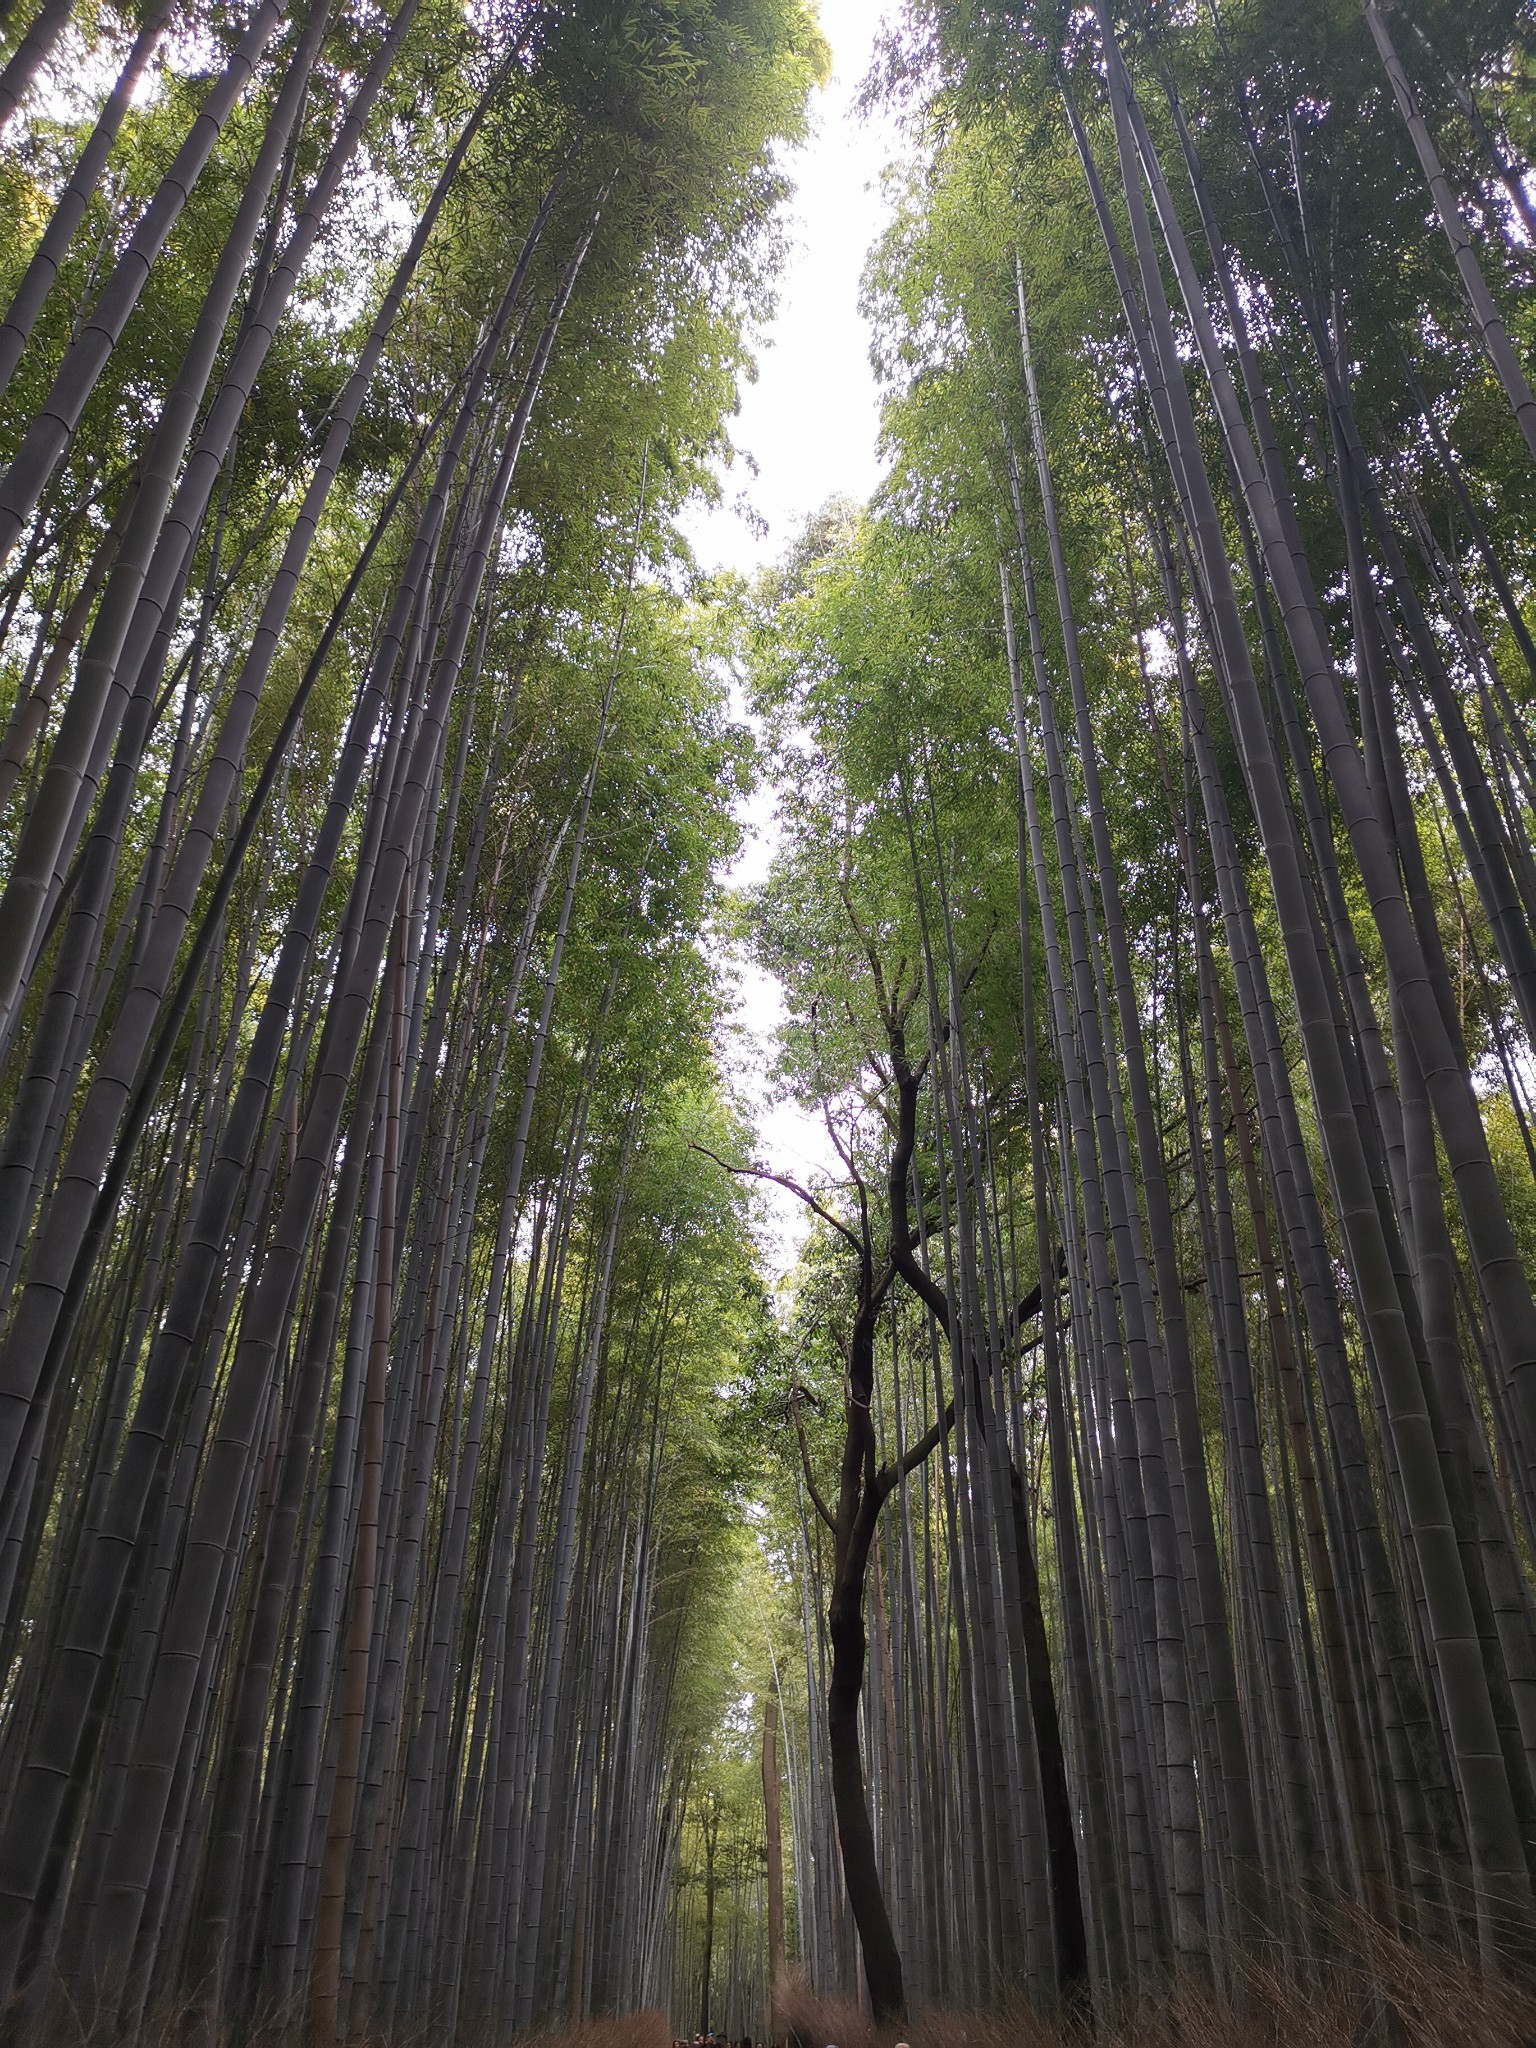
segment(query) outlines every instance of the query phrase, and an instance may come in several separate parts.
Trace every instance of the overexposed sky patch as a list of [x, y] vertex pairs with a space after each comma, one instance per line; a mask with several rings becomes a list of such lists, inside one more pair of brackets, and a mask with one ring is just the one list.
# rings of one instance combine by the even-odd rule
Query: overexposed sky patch
[[[901, 152], [899, 132], [887, 117], [860, 118], [854, 107], [860, 84], [871, 64], [878, 28], [896, 0], [821, 0], [821, 23], [833, 54], [831, 81], [816, 97], [812, 136], [786, 163], [796, 188], [790, 219], [791, 248], [775, 315], [760, 351], [758, 380], [745, 386], [732, 437], [742, 456], [722, 477], [721, 503], [693, 511], [685, 525], [702, 567], [751, 573], [780, 557], [808, 518], [834, 495], [866, 500], [884, 475], [878, 450], [879, 398], [869, 359], [869, 336], [857, 303], [866, 254], [890, 215], [881, 191], [881, 173]], [[772, 1097], [769, 1069], [784, 1002], [777, 983], [749, 962], [740, 963], [736, 1016], [726, 1049], [735, 1080], [758, 1116], [758, 1161], [804, 1182], [839, 1170], [836, 1156], [821, 1120]], [[743, 887], [762, 880], [777, 838], [771, 791], [761, 789], [741, 810], [748, 837], [729, 880]], [[792, 1264], [805, 1233], [805, 1211], [791, 1193], [764, 1186], [773, 1232], [773, 1262], [781, 1273]]]
[[[790, 211], [791, 253], [755, 382], [745, 385], [732, 439], [758, 469], [755, 479], [741, 459], [723, 477], [723, 503], [694, 512], [687, 529], [703, 563], [748, 571], [780, 555], [805, 519], [835, 494], [867, 499], [884, 473], [877, 451], [878, 397], [868, 358], [868, 333], [858, 308], [860, 278], [868, 251], [890, 215], [880, 189], [882, 170], [900, 154], [900, 135], [888, 116], [861, 117], [854, 109], [859, 87], [872, 61], [877, 31], [893, 0], [821, 0], [820, 18], [834, 61], [829, 85], [815, 96], [812, 138], [785, 161], [796, 188]], [[743, 496], [768, 529], [755, 530], [742, 512]]]

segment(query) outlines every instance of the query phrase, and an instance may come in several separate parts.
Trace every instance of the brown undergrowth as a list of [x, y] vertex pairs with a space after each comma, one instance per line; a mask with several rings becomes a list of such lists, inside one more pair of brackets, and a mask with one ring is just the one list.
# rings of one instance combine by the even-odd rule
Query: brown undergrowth
[[1219, 1994], [1194, 1980], [1175, 1980], [1159, 1995], [1124, 1999], [1114, 2010], [1066, 2019], [1041, 2014], [1023, 2005], [985, 2012], [919, 2011], [902, 2028], [876, 2027], [861, 2010], [845, 2002], [817, 1998], [793, 1980], [780, 1998], [782, 2021], [797, 2048], [894, 2048], [898, 2041], [917, 2048], [1264, 2048], [1536, 2048], [1536, 1996], [1529, 1987], [1491, 1981], [1448, 1951], [1411, 1943], [1363, 1918], [1336, 1924], [1329, 1956], [1303, 1969], [1282, 1953], [1248, 1961]]
[[[428, 2024], [400, 2027], [386, 2035], [367, 2033], [347, 2037], [348, 2048], [670, 2048], [673, 2035], [667, 2016], [658, 2008], [600, 2017], [575, 2025], [551, 2025], [517, 2035], [504, 2028], [464, 2032], [450, 2041], [440, 2028]], [[130, 2037], [108, 2019], [91, 2020], [60, 1998], [44, 2014], [0, 2013], [0, 2048], [233, 2048], [228, 2038], [212, 2033], [195, 2005], [146, 2018]], [[240, 2035], [241, 2048], [309, 2048], [310, 2036], [303, 2014], [276, 2016], [251, 2027]]]
[[[673, 2032], [666, 2014], [658, 2008], [617, 2015], [597, 2016], [581, 2023], [561, 2025], [552, 2022], [531, 2031], [514, 2033], [502, 2028], [466, 2032], [451, 2043], [451, 2048], [671, 2048]], [[450, 2043], [441, 2032], [424, 2029], [418, 2032], [398, 2033], [386, 2039], [352, 2043], [349, 2048], [450, 2048]], [[261, 2048], [304, 2048], [302, 2035], [284, 2042], [263, 2043]]]
[[624, 2015], [597, 2017], [577, 2025], [551, 2029], [518, 2037], [517, 2048], [670, 2048], [673, 2035], [667, 2016], [658, 2008]]
[[[1217, 1993], [1192, 1981], [1173, 1981], [1161, 1995], [1127, 1999], [1115, 2010], [1063, 2020], [1019, 2005], [985, 2012], [919, 2011], [901, 2028], [877, 2026], [853, 2003], [817, 1997], [793, 1976], [780, 1992], [780, 2018], [791, 2048], [1065, 2048], [1342, 2048], [1536, 2048], [1536, 1994], [1511, 1984], [1492, 1983], [1448, 1951], [1411, 1943], [1362, 1919], [1337, 1925], [1330, 1957], [1305, 1969], [1282, 1954], [1245, 1963], [1240, 1977]], [[664, 2012], [648, 2010], [515, 2035], [500, 2030], [454, 2043], [454, 2048], [668, 2048], [674, 2033]], [[8, 2042], [24, 2040], [32, 2048], [123, 2048], [122, 2035], [57, 2009], [44, 2024], [16, 2032], [0, 2023]], [[217, 2048], [189, 2011], [144, 2023], [131, 2048]], [[300, 2017], [269, 2022], [246, 2035], [247, 2048], [305, 2048], [306, 2029]], [[440, 2031], [427, 2027], [353, 2041], [352, 2048], [449, 2048]]]

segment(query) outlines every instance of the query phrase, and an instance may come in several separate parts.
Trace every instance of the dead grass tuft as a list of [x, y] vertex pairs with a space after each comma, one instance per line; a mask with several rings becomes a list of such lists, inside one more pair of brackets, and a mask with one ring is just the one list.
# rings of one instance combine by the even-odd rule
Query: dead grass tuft
[[[62, 1994], [38, 2000], [31, 2011], [14, 2009], [0, 2014], [0, 2048], [233, 2048], [231, 2037], [211, 2031], [205, 2014], [194, 2003], [146, 2016], [134, 2036], [125, 2036], [111, 2015], [86, 2016]], [[666, 2014], [657, 2008], [622, 2015], [597, 2017], [575, 2026], [550, 2026], [515, 2035], [505, 2029], [488, 2029], [477, 2035], [460, 2035], [451, 2045], [441, 2029], [425, 2024], [396, 2028], [387, 2037], [375, 2032], [349, 2038], [349, 2048], [670, 2048], [672, 2034]], [[296, 2008], [247, 2025], [236, 2037], [243, 2048], [306, 2048], [308, 2036], [303, 2009]]]
[[[1187, 1979], [1173, 1979], [1160, 1994], [1126, 1998], [1113, 2010], [1065, 2021], [1020, 2005], [985, 2011], [919, 2011], [904, 2028], [877, 2028], [855, 2004], [817, 1997], [792, 1975], [781, 1987], [778, 2007], [793, 2048], [894, 2048], [899, 2040], [914, 2048], [1536, 2048], [1536, 1989], [1489, 1981], [1449, 1951], [1409, 1941], [1358, 1914], [1332, 1912], [1319, 1920], [1309, 1959], [1281, 1951], [1250, 1958], [1219, 1993]], [[355, 2043], [353, 2048], [670, 2048], [672, 2029], [665, 2012], [649, 2010], [516, 2036], [497, 2030], [451, 2044], [432, 2027], [410, 2027]], [[5, 2048], [221, 2048], [194, 2007], [146, 2020], [131, 2045], [113, 2027], [91, 2022], [61, 2001], [17, 2028], [17, 2014], [0, 2019]], [[295, 2012], [243, 2032], [244, 2048], [305, 2048], [304, 2015]]]
[[1091, 2023], [1045, 2016], [1023, 2005], [985, 2012], [919, 2011], [902, 2029], [876, 2028], [860, 2009], [844, 2001], [817, 1998], [793, 1979], [780, 1994], [784, 2022], [798, 2048], [892, 2048], [899, 2039], [914, 2048], [1261, 2048], [1536, 2048], [1536, 1997], [1528, 1987], [1490, 1981], [1449, 1951], [1407, 1940], [1362, 1916], [1331, 1917], [1325, 1961], [1302, 1968], [1283, 1954], [1249, 1959], [1219, 1994], [1192, 1980], [1174, 1980], [1160, 1994], [1127, 1998]]
[[552, 2029], [520, 2037], [519, 2048], [669, 2048], [673, 2037], [667, 2015], [659, 2009], [651, 2009], [626, 2015], [597, 2017], [578, 2025]]

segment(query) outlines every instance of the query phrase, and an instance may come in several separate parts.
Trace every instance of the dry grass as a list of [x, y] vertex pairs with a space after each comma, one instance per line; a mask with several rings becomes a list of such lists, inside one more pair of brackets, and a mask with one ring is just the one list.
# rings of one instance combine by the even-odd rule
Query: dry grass
[[[130, 2042], [109, 2019], [90, 2020], [61, 1995], [48, 2002], [45, 2012], [0, 2012], [0, 2048], [226, 2048], [226, 2037], [211, 2034], [203, 2014], [192, 2005], [148, 2017]], [[501, 2028], [476, 2036], [459, 2036], [453, 2048], [669, 2048], [673, 2037], [667, 2015], [658, 2008], [617, 2016], [598, 2017], [576, 2026], [550, 2026], [516, 2036]], [[268, 2018], [240, 2034], [244, 2048], [306, 2048], [308, 2034], [302, 2009]], [[371, 2034], [351, 2039], [350, 2048], [449, 2048], [442, 2032], [428, 2027], [406, 2027], [383, 2037]]]
[[674, 2037], [666, 2014], [658, 2008], [626, 2015], [595, 2018], [579, 2025], [520, 2037], [519, 2048], [669, 2048]]
[[[674, 2035], [667, 2015], [657, 2007], [627, 2014], [595, 2017], [577, 2025], [548, 2024], [533, 2031], [515, 2034], [499, 2029], [459, 2038], [453, 2048], [670, 2048]], [[387, 2040], [354, 2043], [352, 2048], [450, 2048], [443, 2035], [426, 2030], [394, 2035]], [[271, 2048], [303, 2048], [303, 2030], [271, 2044]], [[152, 2048], [150, 2043], [139, 2043], [135, 2048]]]
[[[796, 1979], [786, 1983], [779, 2005], [794, 2048], [894, 2048], [898, 2040], [914, 2048], [1180, 2048], [1536, 2048], [1536, 1995], [1511, 1985], [1492, 1984], [1451, 1954], [1404, 1940], [1359, 1916], [1330, 1920], [1329, 1960], [1305, 1973], [1286, 1957], [1250, 1962], [1220, 1998], [1191, 1983], [1173, 1982], [1162, 1996], [1129, 2000], [1091, 2025], [1038, 2014], [1023, 2006], [984, 2012], [919, 2011], [903, 2028], [876, 2028], [856, 2005], [816, 1997]], [[669, 2048], [673, 2030], [664, 2012], [650, 2010], [517, 2036], [498, 2031], [456, 2048]], [[108, 2048], [124, 2048], [121, 2037], [83, 2023], [79, 2015], [55, 2009], [47, 2021], [20, 2034], [0, 2022], [6, 2045], [24, 2039], [27, 2048]], [[131, 2048], [217, 2048], [189, 2011], [147, 2022]], [[247, 2035], [248, 2048], [304, 2048], [305, 2028], [299, 2015], [274, 2021]], [[355, 2048], [449, 2048], [439, 2033], [408, 2028]]]
[[1333, 1923], [1329, 1960], [1302, 1976], [1289, 1973], [1284, 1957], [1249, 1962], [1219, 1998], [1199, 1984], [1175, 1981], [1161, 1996], [1129, 1999], [1093, 2024], [1044, 2016], [1023, 2006], [991, 2012], [919, 2011], [903, 2029], [876, 2028], [861, 2010], [844, 2002], [817, 1999], [797, 1982], [787, 1987], [780, 2006], [799, 2048], [893, 2048], [898, 2039], [914, 2048], [1088, 2048], [1244, 2048], [1536, 2048], [1536, 1998], [1529, 1988], [1491, 1982], [1448, 1952], [1409, 1943], [1361, 1917]]

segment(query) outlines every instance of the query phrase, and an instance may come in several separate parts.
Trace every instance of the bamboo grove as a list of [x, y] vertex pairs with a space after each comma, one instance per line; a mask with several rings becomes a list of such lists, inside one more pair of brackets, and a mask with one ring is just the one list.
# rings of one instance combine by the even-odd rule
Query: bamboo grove
[[82, 2027], [105, 2039], [184, 2025], [211, 2039], [274, 2015], [317, 2042], [430, 2024], [446, 2037], [655, 2000], [666, 1976], [668, 1884], [688, 1759], [708, 1721], [723, 1554], [700, 1539], [731, 1457], [711, 1394], [759, 1306], [740, 1193], [683, 1134], [738, 1135], [713, 1072], [714, 979], [700, 947], [735, 833], [727, 797], [746, 773], [675, 520], [718, 450], [776, 241], [772, 140], [794, 138], [825, 56], [813, 21], [792, 5], [577, 8], [152, 5], [120, 12], [50, 5], [10, 27], [3, 339], [4, 664], [3, 1103], [4, 1818], [0, 1825], [0, 1998], [18, 2035]]
[[[1176, 1991], [1238, 2015], [1352, 1995], [1370, 2039], [1419, 2038], [1394, 1962], [1517, 2011], [1536, 1951], [1536, 705], [1531, 14], [1514, 0], [908, 1], [866, 89], [903, 109], [912, 152], [864, 279], [891, 471], [871, 507], [832, 503], [754, 585], [699, 575], [680, 522], [714, 479], [783, 251], [784, 167], [828, 58], [813, 14], [787, 0], [9, 3], [0, 25], [0, 1995], [8, 2038], [478, 2040], [661, 2004], [677, 2028], [786, 2033], [802, 1984], [898, 2023], [920, 2008], [1031, 2008], [1083, 2030]], [[732, 1081], [728, 956], [749, 947], [785, 992], [777, 1079], [822, 1121], [833, 1166], [810, 1182], [763, 1158]], [[762, 773], [778, 803], [769, 879], [732, 893], [737, 799]], [[775, 1300], [751, 1191], [773, 1181], [806, 1212], [805, 1249]]]
[[1533, 1353], [1532, 912], [1531, 388], [1528, 14], [1513, 7], [1291, 4], [970, 8], [931, 0], [890, 30], [876, 87], [902, 102], [922, 143], [865, 281], [893, 469], [873, 509], [831, 506], [757, 595], [743, 643], [783, 789], [784, 840], [752, 928], [789, 994], [783, 1073], [838, 1148], [784, 1344], [754, 1392], [782, 1438], [779, 1520], [810, 1674], [813, 1867], [798, 1904], [810, 1970], [899, 2019], [910, 2002], [1113, 2012], [1121, 1997], [1181, 1984], [1237, 2011], [1334, 1996], [1343, 1967], [1409, 2006], [1389, 1952], [1516, 1987], [1533, 1949]]

